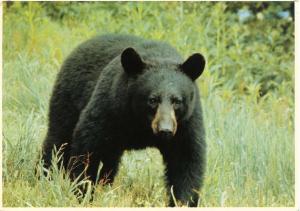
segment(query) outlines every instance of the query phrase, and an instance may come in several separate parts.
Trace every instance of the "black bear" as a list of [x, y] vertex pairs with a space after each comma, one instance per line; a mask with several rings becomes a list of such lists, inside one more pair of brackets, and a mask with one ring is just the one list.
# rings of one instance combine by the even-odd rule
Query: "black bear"
[[[54, 146], [58, 149], [65, 144], [63, 162], [64, 167], [70, 170], [73, 179], [83, 175], [87, 176], [95, 184], [98, 168], [101, 161], [103, 165], [100, 174], [100, 178], [105, 178], [108, 183], [112, 183], [117, 172], [120, 159], [124, 150], [141, 149], [148, 147], [156, 147], [162, 155], [164, 160], [167, 189], [170, 196], [169, 206], [175, 205], [171, 192], [178, 201], [189, 206], [197, 206], [199, 190], [203, 182], [203, 176], [205, 168], [206, 152], [205, 137], [199, 93], [195, 81], [203, 72], [205, 65], [205, 59], [201, 54], [195, 53], [185, 60], [176, 50], [167, 43], [143, 39], [135, 36], [110, 34], [108, 35], [98, 36], [85, 42], [77, 47], [65, 61], [58, 75], [50, 102], [49, 121], [49, 127], [43, 146], [44, 167], [49, 168], [51, 164], [51, 157]], [[70, 166], [70, 162], [74, 157], [78, 164]]]

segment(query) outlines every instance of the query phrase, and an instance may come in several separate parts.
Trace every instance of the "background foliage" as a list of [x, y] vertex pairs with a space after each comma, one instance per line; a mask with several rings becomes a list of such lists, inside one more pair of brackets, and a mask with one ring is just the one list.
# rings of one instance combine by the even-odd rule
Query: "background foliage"
[[55, 77], [64, 58], [81, 42], [95, 35], [111, 32], [133, 34], [147, 38], [167, 41], [178, 49], [185, 57], [194, 52], [201, 52], [207, 59], [206, 71], [197, 82], [201, 91], [208, 145], [208, 163], [204, 187], [200, 191], [201, 199], [200, 206], [294, 206], [294, 39], [293, 2], [233, 3], [215, 2], [30, 2], [4, 2], [3, 45], [4, 60], [3, 69], [3, 176], [4, 183], [3, 196], [3, 206], [166, 206], [166, 190], [163, 184], [163, 168], [161, 156], [156, 149], [149, 149], [139, 152], [125, 152], [119, 172], [113, 187], [98, 187], [93, 202], [89, 202], [89, 194], [80, 205], [72, 193], [79, 185], [66, 179], [57, 167], [53, 170], [51, 182], [42, 176], [39, 181], [33, 172], [47, 127], [48, 103]]

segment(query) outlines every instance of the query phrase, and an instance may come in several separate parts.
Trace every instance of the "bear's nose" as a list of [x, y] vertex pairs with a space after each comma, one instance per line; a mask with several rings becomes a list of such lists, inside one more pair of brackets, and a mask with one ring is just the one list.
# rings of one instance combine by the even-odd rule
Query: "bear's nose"
[[164, 130], [159, 130], [157, 135], [162, 139], [164, 140], [168, 140], [172, 138], [173, 137], [173, 133], [172, 130], [168, 129], [162, 129]]
[[157, 128], [157, 134], [160, 138], [164, 140], [168, 140], [174, 136], [174, 124], [172, 120], [173, 119], [166, 115], [164, 117], [163, 115], [158, 123]]

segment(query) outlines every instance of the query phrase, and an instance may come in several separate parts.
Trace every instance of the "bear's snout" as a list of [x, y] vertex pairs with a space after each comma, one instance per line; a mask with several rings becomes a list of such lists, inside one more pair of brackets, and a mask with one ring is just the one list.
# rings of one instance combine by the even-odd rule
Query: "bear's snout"
[[151, 125], [153, 133], [163, 139], [168, 139], [172, 138], [175, 134], [177, 129], [177, 123], [175, 114], [174, 109], [170, 106], [162, 106], [160, 105], [157, 109], [156, 113], [152, 121]]

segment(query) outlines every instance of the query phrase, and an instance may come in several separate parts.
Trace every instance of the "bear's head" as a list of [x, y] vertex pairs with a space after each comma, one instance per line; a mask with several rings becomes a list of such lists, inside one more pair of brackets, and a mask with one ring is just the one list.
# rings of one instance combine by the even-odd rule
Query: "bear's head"
[[128, 75], [129, 85], [128, 89], [129, 103], [133, 117], [139, 123], [141, 127], [146, 127], [152, 130], [153, 134], [164, 139], [169, 139], [176, 135], [176, 132], [181, 123], [190, 118], [193, 112], [198, 99], [198, 89], [194, 82], [203, 72], [205, 65], [205, 58], [199, 53], [194, 54], [184, 61], [185, 62], [180, 63], [166, 59], [158, 58], [154, 61], [143, 60], [137, 51], [132, 48], [126, 48], [121, 55], [121, 63], [126, 75]]

